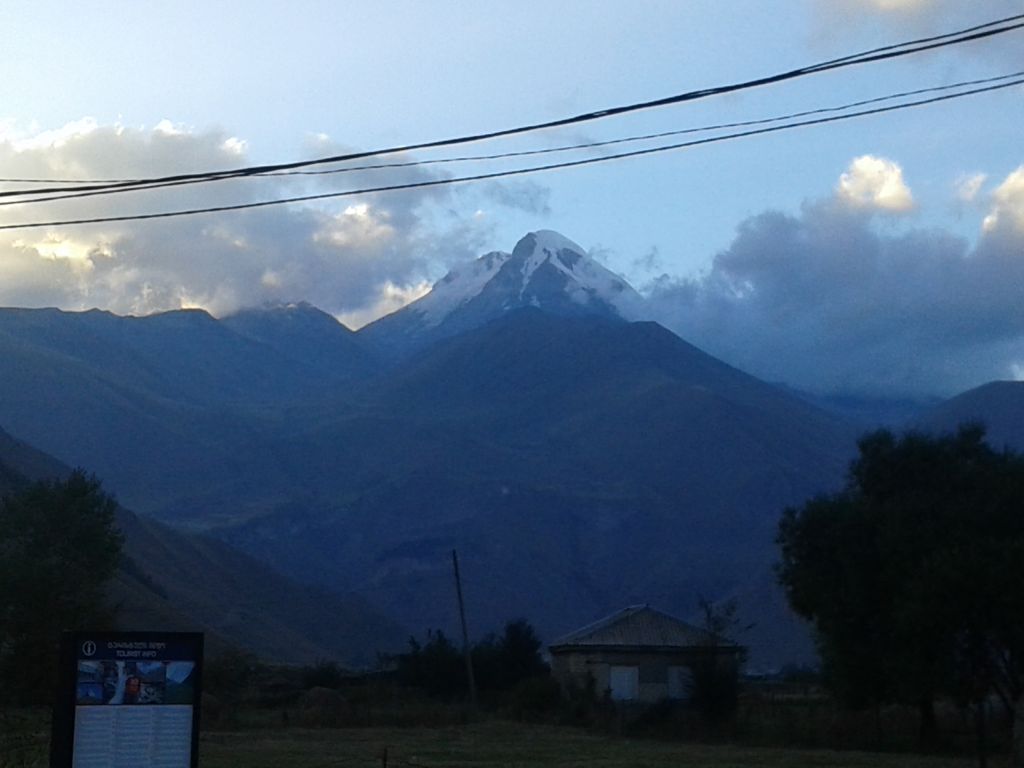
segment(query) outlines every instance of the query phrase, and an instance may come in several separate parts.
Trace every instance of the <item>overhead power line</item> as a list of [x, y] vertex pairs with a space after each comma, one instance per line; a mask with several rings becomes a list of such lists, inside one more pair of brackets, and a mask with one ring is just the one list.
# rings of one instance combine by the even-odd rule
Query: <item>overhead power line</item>
[[[348, 162], [377, 156], [457, 145], [583, 123], [634, 112], [678, 104], [773, 84], [826, 71], [905, 56], [991, 37], [1024, 27], [1024, 14], [1019, 14], [952, 32], [884, 46], [771, 75], [726, 85], [694, 90], [653, 100], [632, 103], [553, 120], [523, 125], [516, 127], [425, 142], [284, 163], [250, 166], [244, 168], [180, 174], [74, 187], [75, 191], [107, 191], [111, 193], [182, 183], [203, 183], [342, 162]], [[9, 191], [0, 193], [0, 197], [67, 192], [68, 187], [54, 187], [27, 191]]]
[[408, 161], [316, 170], [293, 170], [272, 172], [259, 175], [270, 177], [298, 175], [303, 176], [335, 175], [350, 172], [501, 159], [551, 154], [610, 146], [727, 129], [769, 124], [816, 115], [846, 111], [855, 108], [911, 96], [942, 92], [1008, 80], [1024, 76], [1024, 69], [1018, 72], [987, 78], [964, 81], [947, 85], [916, 89], [850, 102], [840, 105], [801, 111], [765, 118], [731, 122], [643, 134], [598, 141], [585, 142], [537, 149]]
[[[342, 167], [329, 169], [277, 171], [259, 175], [259, 178], [297, 175], [308, 176], [337, 175], [347, 173], [460, 163], [488, 161], [545, 155], [592, 149], [712, 131], [772, 124], [815, 115], [842, 112], [869, 105], [924, 94], [945, 92], [1024, 77], [1023, 71], [998, 76], [900, 92], [846, 103], [841, 105], [806, 110], [772, 117], [687, 128], [537, 149], [504, 152]], [[41, 197], [0, 200], [0, 207], [62, 201], [104, 195], [104, 191], [72, 191], [61, 194], [45, 195]], [[135, 188], [149, 190], [183, 185], [190, 182], [170, 182]]]
[[966, 91], [826, 117], [815, 118], [671, 144], [608, 155], [516, 169], [449, 178], [389, 185], [217, 206], [139, 214], [45, 221], [0, 225], [0, 231], [9, 230], [158, 219], [259, 208], [285, 204], [338, 198], [375, 193], [399, 191], [502, 178], [553, 170], [571, 168], [641, 156], [797, 128], [843, 121], [859, 117], [885, 113], [962, 98], [966, 96], [996, 91], [1024, 84], [1024, 76], [1016, 79], [976, 88]]

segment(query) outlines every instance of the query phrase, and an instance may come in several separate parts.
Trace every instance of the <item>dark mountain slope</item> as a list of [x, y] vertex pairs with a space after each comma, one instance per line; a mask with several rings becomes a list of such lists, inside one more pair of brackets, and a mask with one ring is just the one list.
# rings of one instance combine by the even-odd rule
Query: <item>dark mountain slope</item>
[[963, 393], [941, 403], [915, 422], [917, 427], [936, 432], [951, 432], [961, 424], [969, 422], [980, 423], [986, 427], [988, 442], [998, 449], [1005, 447], [1024, 452], [1024, 381], [998, 381], [986, 384]]
[[[239, 334], [202, 312], [174, 312], [142, 318], [119, 317], [103, 312], [68, 313], [55, 310], [0, 309], [0, 357], [5, 363], [0, 382], [0, 421], [16, 434], [67, 463], [89, 465], [128, 505], [173, 519], [183, 488], [222, 489], [220, 496], [230, 496], [233, 477], [239, 472], [237, 447], [274, 432], [287, 404], [330, 395], [369, 364], [363, 352], [357, 366], [335, 357], [316, 357], [311, 351], [352, 335], [338, 323], [318, 325], [323, 334], [306, 339], [307, 355], [297, 348], [288, 357], [270, 345]], [[279, 346], [286, 346], [287, 333], [273, 312], [248, 318]], [[245, 470], [260, 478], [275, 479], [276, 467], [259, 454], [247, 457]]]
[[122, 572], [124, 576], [143, 576], [142, 583], [151, 585], [162, 600], [126, 604], [121, 612], [126, 622], [157, 605], [178, 611], [200, 626], [209, 627], [217, 634], [270, 660], [310, 663], [322, 658], [335, 658], [352, 665], [373, 666], [377, 653], [401, 649], [408, 633], [357, 597], [335, 594], [324, 588], [300, 585], [272, 570], [269, 566], [214, 539], [177, 532], [156, 522], [123, 511], [118, 522], [126, 538], [126, 548], [133, 565]]
[[351, 379], [363, 379], [382, 369], [382, 363], [353, 332], [330, 315], [306, 303], [245, 310], [221, 319], [221, 324], [239, 335], [266, 345], [295, 365], [308, 367], [319, 375], [335, 382]]
[[440, 345], [380, 383], [375, 402], [380, 411], [412, 423], [458, 423], [463, 433], [478, 434], [526, 451], [541, 445], [556, 458], [544, 465], [579, 468], [578, 474], [618, 483], [628, 476], [654, 488], [677, 487], [681, 471], [695, 484], [712, 469], [731, 471], [733, 484], [739, 471], [757, 471], [748, 465], [759, 458], [782, 463], [788, 475], [815, 483], [844, 469], [850, 431], [841, 421], [704, 353], [655, 323], [626, 323], [598, 318], [559, 318], [530, 309], [510, 313], [492, 324]]
[[768, 569], [775, 556], [773, 537], [781, 508], [838, 485], [853, 446], [853, 431], [815, 408], [710, 357], [656, 325], [589, 317], [567, 318], [527, 309], [432, 347], [359, 395], [363, 413], [334, 419], [322, 413], [317, 426], [257, 450], [272, 452], [307, 494], [302, 500], [219, 530], [218, 534], [300, 577], [353, 588], [413, 625], [425, 628], [451, 620], [450, 548], [458, 546], [468, 581], [467, 598], [478, 623], [490, 628], [512, 616], [527, 615], [550, 636], [623, 604], [650, 601], [689, 614], [698, 594], [721, 595]]
[[[215, 540], [179, 532], [123, 509], [118, 510], [118, 524], [125, 538], [124, 561], [111, 587], [111, 598], [118, 607], [118, 623], [126, 629], [204, 630], [212, 652], [231, 646], [245, 648], [268, 660], [308, 663], [325, 657], [356, 665], [375, 663], [377, 651], [400, 649], [406, 632], [374, 611], [359, 598], [339, 596], [324, 589], [299, 585], [275, 572], [266, 565]], [[67, 467], [0, 430], [0, 493], [11, 493], [32, 480], [66, 476]]]
[[[572, 276], [586, 263], [571, 250], [531, 247], [523, 271], [543, 282], [521, 284], [541, 301], [545, 290], [594, 298], [601, 311], [554, 314], [530, 308], [502, 311], [492, 322], [421, 348], [417, 356], [364, 380], [332, 380], [317, 369], [332, 353], [310, 353], [350, 341], [334, 320], [305, 307], [297, 317], [326, 333], [303, 350], [303, 331], [290, 328], [292, 314], [263, 311], [226, 324], [196, 313], [170, 313], [149, 326], [174, 337], [143, 354], [120, 336], [137, 338], [135, 320], [90, 313], [33, 316], [46, 332], [13, 332], [0, 321], [0, 353], [17, 362], [12, 375], [0, 378], [0, 420], [8, 413], [18, 433], [67, 460], [94, 468], [120, 497], [142, 512], [213, 534], [300, 580], [358, 594], [413, 628], [453, 627], [449, 550], [460, 549], [475, 627], [490, 629], [515, 616], [526, 616], [550, 637], [630, 603], [651, 602], [688, 616], [699, 593], [713, 598], [740, 590], [775, 560], [774, 531], [781, 508], [838, 486], [853, 445], [853, 432], [811, 405], [715, 360], [653, 323], [629, 323], [610, 311], [614, 278], [594, 271], [591, 287]], [[196, 372], [196, 381], [228, 380], [227, 390], [201, 398], [190, 382], [160, 381], [176, 365], [185, 377], [196, 360], [211, 370]], [[260, 366], [285, 366], [262, 382]], [[217, 353], [232, 338], [235, 351]], [[175, 352], [161, 362], [159, 349]]]
[[63, 464], [48, 455], [17, 439], [0, 428], [0, 495], [13, 492], [21, 488], [29, 479], [59, 477], [64, 476], [68, 470]]

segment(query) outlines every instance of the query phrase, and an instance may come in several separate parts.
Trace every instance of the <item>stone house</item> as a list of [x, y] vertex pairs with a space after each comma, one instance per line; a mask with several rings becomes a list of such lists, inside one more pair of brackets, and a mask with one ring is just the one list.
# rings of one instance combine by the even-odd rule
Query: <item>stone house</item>
[[595, 691], [600, 695], [607, 692], [614, 701], [649, 703], [667, 699], [687, 700], [695, 664], [707, 661], [723, 666], [737, 675], [744, 648], [643, 604], [626, 608], [557, 639], [549, 648], [553, 676], [565, 688], [572, 686], [586, 687], [592, 677]]

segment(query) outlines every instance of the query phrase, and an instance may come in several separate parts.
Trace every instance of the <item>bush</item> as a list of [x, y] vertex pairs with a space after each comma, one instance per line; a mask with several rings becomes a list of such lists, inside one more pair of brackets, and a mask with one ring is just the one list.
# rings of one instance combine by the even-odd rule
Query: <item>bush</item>
[[308, 689], [316, 687], [335, 689], [341, 688], [346, 681], [347, 675], [346, 671], [337, 663], [325, 660], [319, 660], [314, 665], [303, 668], [302, 673], [302, 682], [303, 688]]
[[562, 702], [561, 688], [557, 682], [549, 676], [527, 678], [520, 681], [507, 692], [503, 697], [504, 708], [509, 715], [521, 719], [534, 719], [544, 714], [556, 711]]
[[313, 687], [302, 695], [299, 701], [299, 724], [306, 726], [327, 727], [336, 727], [348, 724], [352, 718], [352, 707], [346, 698], [336, 690], [323, 687]]
[[[502, 635], [491, 634], [474, 645], [471, 650], [475, 680], [480, 693], [501, 694], [512, 690], [523, 681], [547, 677], [551, 672], [540, 656], [541, 642], [530, 624], [523, 619], [507, 622]], [[469, 692], [464, 655], [441, 631], [428, 631], [426, 643], [421, 644], [414, 638], [409, 639], [410, 651], [397, 657], [397, 680], [404, 685], [418, 688], [432, 696], [448, 700], [465, 696]], [[490, 701], [502, 702], [502, 695], [491, 695]]]
[[706, 658], [693, 665], [689, 691], [689, 698], [691, 705], [709, 725], [717, 725], [732, 719], [736, 712], [738, 701], [738, 677], [735, 665], [710, 653]]
[[222, 702], [235, 704], [240, 702], [248, 693], [260, 666], [259, 662], [253, 654], [234, 648], [230, 648], [213, 657], [205, 660], [203, 671], [203, 686], [205, 691], [215, 696]]
[[464, 695], [468, 687], [463, 657], [442, 631], [428, 631], [426, 644], [421, 645], [414, 637], [409, 639], [410, 651], [397, 657], [397, 679], [401, 684], [420, 689], [432, 696], [448, 699]]

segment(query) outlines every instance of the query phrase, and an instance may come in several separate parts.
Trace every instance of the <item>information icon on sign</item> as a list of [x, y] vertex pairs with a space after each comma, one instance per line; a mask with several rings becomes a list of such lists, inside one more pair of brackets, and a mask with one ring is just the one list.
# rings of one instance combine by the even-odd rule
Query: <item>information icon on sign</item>
[[82, 654], [87, 657], [93, 656], [96, 652], [96, 646], [95, 642], [91, 641], [85, 641], [82, 646]]

